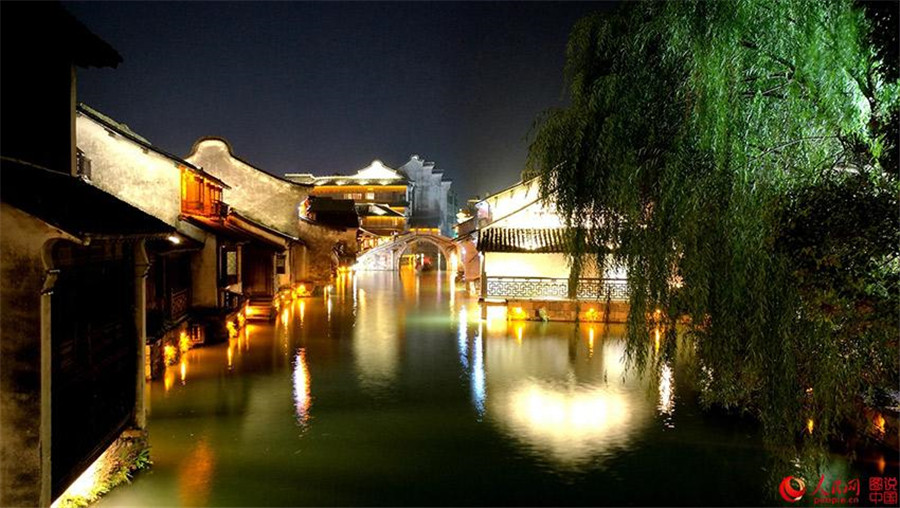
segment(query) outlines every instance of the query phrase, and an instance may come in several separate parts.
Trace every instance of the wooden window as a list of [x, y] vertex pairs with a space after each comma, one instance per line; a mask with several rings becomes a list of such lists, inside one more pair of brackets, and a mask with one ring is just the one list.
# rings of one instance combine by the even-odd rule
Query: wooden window
[[222, 270], [221, 283], [223, 285], [230, 285], [238, 282], [238, 261], [237, 252], [233, 247], [222, 251], [222, 260], [220, 266]]

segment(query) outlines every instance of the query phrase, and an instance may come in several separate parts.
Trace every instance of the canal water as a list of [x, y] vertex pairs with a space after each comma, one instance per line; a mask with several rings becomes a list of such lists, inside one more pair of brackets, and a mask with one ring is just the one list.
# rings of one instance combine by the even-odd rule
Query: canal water
[[[452, 288], [446, 274], [364, 273], [342, 278], [325, 296], [296, 300], [281, 310], [274, 324], [251, 324], [228, 343], [190, 350], [182, 364], [169, 367], [164, 380], [149, 384], [152, 468], [100, 500], [99, 506], [140, 506], [603, 505], [786, 505], [776, 496], [780, 475], [763, 449], [758, 427], [751, 421], [700, 411], [690, 379], [691, 361], [687, 354], [659, 367], [658, 375], [641, 376], [623, 368], [623, 328], [481, 319], [477, 301]], [[872, 462], [849, 463], [836, 455], [829, 470], [834, 476], [865, 478], [878, 472]]]

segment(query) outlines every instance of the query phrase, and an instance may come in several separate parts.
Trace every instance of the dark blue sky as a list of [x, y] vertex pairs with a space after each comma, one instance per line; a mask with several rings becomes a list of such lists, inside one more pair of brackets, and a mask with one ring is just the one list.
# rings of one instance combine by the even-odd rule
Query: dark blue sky
[[124, 123], [163, 149], [185, 156], [196, 139], [207, 134], [226, 137], [238, 155], [270, 172], [351, 173], [377, 158], [396, 168], [412, 154], [420, 154], [446, 171], [461, 199], [501, 189], [517, 180], [524, 164], [527, 147], [526, 137], [538, 113], [564, 103], [562, 70], [566, 41], [574, 21], [591, 11], [611, 8], [605, 3], [245, 3], [75, 2], [64, 4], [86, 26], [116, 48], [125, 60], [117, 69], [79, 69], [78, 99]]

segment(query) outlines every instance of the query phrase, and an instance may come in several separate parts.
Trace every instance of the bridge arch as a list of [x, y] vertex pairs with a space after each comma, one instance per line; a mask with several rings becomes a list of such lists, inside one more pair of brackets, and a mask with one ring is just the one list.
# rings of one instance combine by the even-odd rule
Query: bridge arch
[[401, 257], [406, 250], [417, 243], [426, 243], [435, 246], [445, 258], [449, 267], [451, 258], [455, 255], [459, 259], [458, 247], [450, 238], [435, 234], [407, 233], [396, 237], [390, 242], [371, 249], [357, 256], [357, 267], [361, 270], [383, 270], [398, 271]]
[[437, 248], [444, 258], [449, 270], [451, 257], [455, 254], [458, 260], [458, 253], [455, 245], [448, 239], [445, 241], [436, 239], [444, 237], [436, 237], [436, 235], [425, 235], [417, 234], [415, 235], [410, 235], [409, 238], [403, 240], [397, 247], [395, 259], [395, 269], [399, 269], [403, 254], [409, 249], [418, 244], [429, 244]]

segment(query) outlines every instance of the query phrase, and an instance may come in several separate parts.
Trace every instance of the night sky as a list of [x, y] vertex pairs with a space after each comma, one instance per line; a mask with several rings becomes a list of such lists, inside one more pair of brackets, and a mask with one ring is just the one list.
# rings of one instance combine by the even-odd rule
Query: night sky
[[125, 124], [163, 149], [186, 157], [195, 139], [211, 134], [229, 139], [237, 155], [274, 174], [309, 171], [315, 174], [352, 173], [376, 158], [395, 168], [415, 153], [435, 162], [451, 180], [461, 202], [475, 194], [497, 191], [517, 181], [525, 161], [528, 134], [539, 112], [564, 104], [563, 67], [566, 41], [573, 24], [586, 13], [610, 8], [611, 4], [593, 3], [147, 3], [64, 3], [81, 22], [116, 48], [125, 60], [117, 69], [79, 69], [78, 99]]

